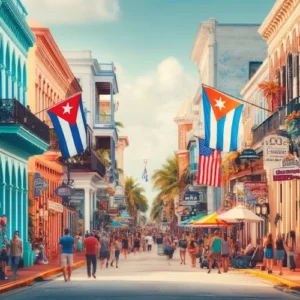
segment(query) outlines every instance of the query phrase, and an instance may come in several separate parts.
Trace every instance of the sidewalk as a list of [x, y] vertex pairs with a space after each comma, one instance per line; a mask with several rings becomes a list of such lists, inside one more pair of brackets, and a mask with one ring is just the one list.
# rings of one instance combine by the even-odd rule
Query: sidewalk
[[[300, 291], [300, 269], [296, 269], [296, 272], [292, 271], [291, 272], [289, 268], [283, 268], [283, 275], [279, 276], [279, 269], [277, 266], [273, 266], [273, 273], [269, 275], [267, 270], [263, 271], [262, 272], [259, 268], [251, 269], [238, 269], [238, 271], [247, 274], [249, 274], [260, 277], [267, 280], [275, 283], [279, 285], [281, 285], [290, 289]], [[237, 269], [232, 269], [235, 270]]]
[[[41, 280], [52, 276], [57, 274], [62, 273], [62, 267], [60, 266], [60, 262], [59, 258], [54, 259], [46, 265], [35, 265], [30, 267], [26, 267], [19, 269], [17, 274], [19, 279], [15, 281], [10, 280], [12, 274], [9, 270], [8, 275], [9, 280], [0, 280], [0, 294], [22, 287], [30, 285], [35, 281]], [[74, 259], [74, 263], [73, 268], [78, 268], [85, 265], [85, 255], [82, 253], [76, 253]]]

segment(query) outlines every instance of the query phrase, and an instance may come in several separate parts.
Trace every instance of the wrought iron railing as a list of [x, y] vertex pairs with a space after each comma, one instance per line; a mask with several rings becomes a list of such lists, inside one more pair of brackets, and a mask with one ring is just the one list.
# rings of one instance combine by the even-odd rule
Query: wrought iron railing
[[280, 130], [280, 125], [284, 125], [285, 119], [285, 109], [281, 108], [278, 110], [257, 127], [252, 129], [253, 133], [253, 144], [255, 144], [263, 140], [264, 137], [269, 134], [278, 130]]
[[110, 124], [112, 123], [112, 119], [111, 114], [98, 114], [96, 115], [95, 116], [95, 124]]
[[18, 101], [15, 99], [0, 99], [0, 125], [7, 124], [19, 124], [32, 133], [37, 136], [45, 142], [49, 143], [49, 129], [48, 125], [43, 122], [38, 118], [29, 110]]
[[97, 155], [93, 150], [87, 150], [82, 154], [77, 156], [70, 159], [69, 162], [69, 167], [71, 172], [74, 171], [85, 171], [96, 172], [102, 177], [104, 177], [106, 173], [106, 167], [101, 161]]
[[285, 107], [286, 111], [286, 116], [287, 116], [293, 112], [294, 111], [299, 111], [300, 109], [300, 97], [297, 97], [295, 98], [288, 103], [287, 103]]

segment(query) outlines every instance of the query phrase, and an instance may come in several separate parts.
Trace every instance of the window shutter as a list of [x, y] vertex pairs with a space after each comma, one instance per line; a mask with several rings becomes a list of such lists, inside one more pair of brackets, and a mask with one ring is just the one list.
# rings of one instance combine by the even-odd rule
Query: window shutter
[[[287, 80], [286, 75], [286, 66], [283, 66], [281, 72], [281, 81], [282, 87], [286, 88], [286, 84]], [[283, 94], [282, 92], [282, 106], [286, 105], [286, 96], [287, 92], [286, 90]]]
[[292, 54], [290, 54], [288, 55], [287, 64], [287, 98], [287, 102], [291, 101], [293, 98], [293, 59]]

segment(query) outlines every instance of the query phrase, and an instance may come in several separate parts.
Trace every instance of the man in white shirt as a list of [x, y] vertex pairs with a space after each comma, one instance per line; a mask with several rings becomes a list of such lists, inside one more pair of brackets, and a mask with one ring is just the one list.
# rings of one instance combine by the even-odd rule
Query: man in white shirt
[[152, 250], [153, 240], [152, 236], [151, 236], [148, 234], [145, 239], [147, 244], [147, 248], [149, 252], [150, 251]]

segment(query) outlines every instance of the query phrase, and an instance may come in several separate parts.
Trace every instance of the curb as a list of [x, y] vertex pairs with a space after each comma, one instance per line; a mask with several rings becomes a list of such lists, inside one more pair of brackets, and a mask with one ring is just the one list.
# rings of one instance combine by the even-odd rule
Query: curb
[[[42, 272], [27, 278], [14, 282], [13, 282], [0, 286], [0, 294], [19, 288], [31, 285], [34, 282], [38, 280], [45, 279], [53, 276], [59, 273], [62, 273], [63, 269], [62, 267], [56, 267], [58, 268], [51, 269], [47, 271]], [[85, 265], [87, 261], [83, 260], [73, 264], [73, 269], [76, 269], [81, 267]]]
[[255, 275], [253, 276], [259, 277], [277, 284], [283, 285], [293, 290], [300, 290], [300, 285], [292, 281], [269, 274], [264, 273], [261, 271], [250, 270], [246, 270], [236, 269], [236, 271], [246, 274]]

